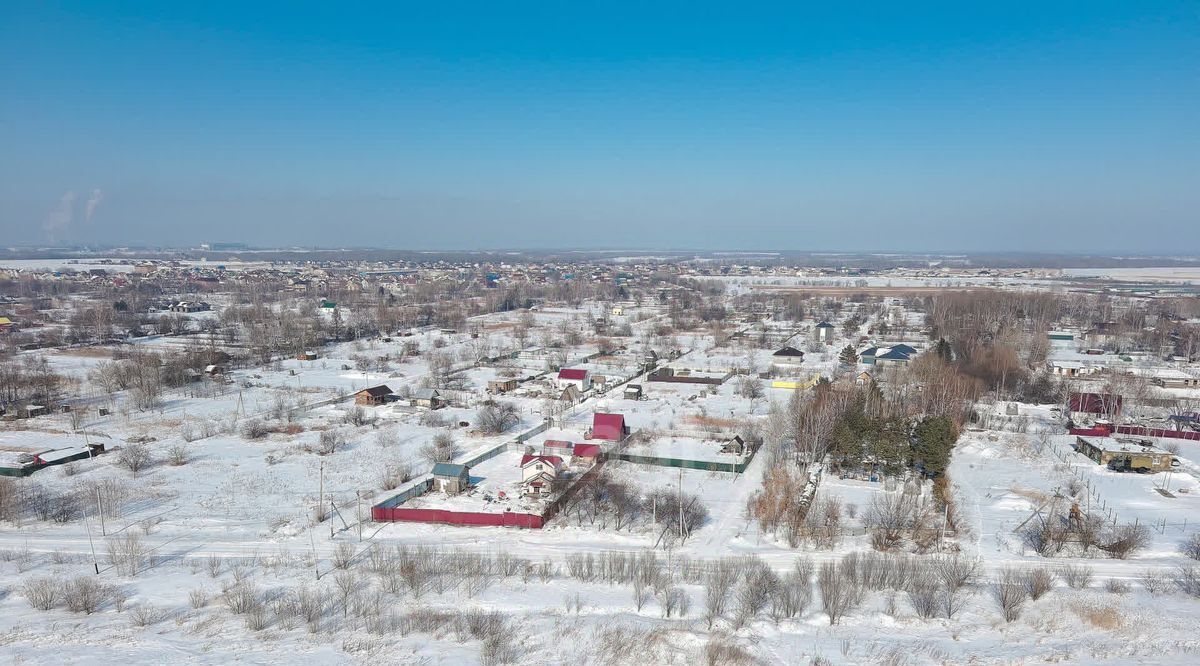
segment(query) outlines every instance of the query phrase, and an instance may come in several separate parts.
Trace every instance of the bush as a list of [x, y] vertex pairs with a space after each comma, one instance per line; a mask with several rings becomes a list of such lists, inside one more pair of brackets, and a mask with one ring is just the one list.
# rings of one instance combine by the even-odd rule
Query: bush
[[1151, 538], [1150, 531], [1147, 526], [1140, 524], [1124, 524], [1114, 529], [1107, 543], [1100, 547], [1116, 559], [1126, 559], [1131, 555], [1149, 545]]
[[1191, 535], [1188, 539], [1181, 543], [1180, 550], [1186, 556], [1194, 560], [1200, 560], [1200, 531]]
[[190, 448], [186, 443], [176, 442], [167, 449], [167, 459], [169, 464], [173, 466], [182, 466], [190, 462], [191, 456], [191, 452]]
[[1170, 576], [1162, 572], [1151, 570], [1147, 570], [1138, 576], [1139, 582], [1146, 591], [1153, 595], [1158, 595], [1170, 592], [1173, 587], [1173, 582]]
[[208, 592], [201, 588], [197, 588], [190, 591], [188, 595], [189, 604], [193, 609], [197, 609], [205, 607], [208, 604], [209, 598]]
[[1130, 584], [1120, 579], [1111, 578], [1106, 580], [1104, 588], [1108, 592], [1114, 594], [1127, 594], [1130, 590]]
[[152, 456], [150, 451], [143, 443], [127, 443], [119, 449], [116, 459], [117, 464], [135, 474], [147, 467], [152, 463]]
[[143, 566], [146, 554], [146, 549], [139, 535], [132, 531], [127, 531], [120, 536], [108, 537], [107, 542], [107, 550], [109, 559], [119, 575], [131, 577], [135, 576]]
[[59, 601], [61, 594], [60, 586], [55, 579], [46, 577], [42, 578], [27, 579], [22, 585], [22, 593], [33, 609], [45, 611], [52, 609]]
[[1054, 575], [1047, 567], [1035, 567], [1025, 571], [1023, 579], [1023, 585], [1029, 597], [1036, 601], [1053, 589], [1054, 581]]
[[67, 582], [62, 589], [62, 595], [68, 609], [73, 612], [89, 614], [93, 613], [101, 607], [111, 596], [111, 589], [94, 578], [89, 576], [81, 576]]
[[1177, 590], [1192, 597], [1200, 598], [1200, 566], [1194, 565], [1185, 565], [1177, 568], [1171, 580]]
[[1094, 573], [1092, 569], [1084, 565], [1073, 565], [1066, 564], [1058, 566], [1058, 575], [1073, 589], [1083, 589], [1089, 587], [1093, 578]]
[[257, 440], [265, 437], [272, 431], [267, 423], [259, 419], [250, 419], [242, 423], [240, 430], [243, 437], [248, 440]]
[[325, 430], [320, 433], [317, 453], [320, 455], [328, 455], [333, 453], [343, 447], [345, 442], [338, 432], [334, 430]]
[[992, 585], [992, 591], [993, 597], [1000, 608], [1003, 617], [1006, 622], [1012, 622], [1019, 618], [1022, 609], [1028, 597], [1026, 590], [1020, 579], [1019, 573], [1015, 570], [1005, 568], [1001, 573], [999, 577]]

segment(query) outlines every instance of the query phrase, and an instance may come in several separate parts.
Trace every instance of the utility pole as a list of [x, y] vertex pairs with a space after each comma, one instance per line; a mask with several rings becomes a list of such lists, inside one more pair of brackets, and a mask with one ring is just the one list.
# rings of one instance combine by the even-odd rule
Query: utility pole
[[98, 514], [101, 522], [102, 534], [106, 536], [106, 529], [103, 509], [102, 505], [100, 488], [97, 485], [96, 490], [96, 495]]
[[679, 469], [678, 495], [679, 501], [679, 533], [680, 543], [682, 543], [684, 536], [683, 504], [682, 481], [682, 473], [683, 469], [681, 466]]
[[356, 513], [358, 537], [360, 543], [362, 540], [362, 530], [361, 491], [356, 491]]
[[85, 518], [85, 526], [87, 530], [90, 546], [93, 557], [93, 563], [96, 576], [100, 573], [93, 539], [92, 538], [92, 533], [90, 529], [90, 521]]

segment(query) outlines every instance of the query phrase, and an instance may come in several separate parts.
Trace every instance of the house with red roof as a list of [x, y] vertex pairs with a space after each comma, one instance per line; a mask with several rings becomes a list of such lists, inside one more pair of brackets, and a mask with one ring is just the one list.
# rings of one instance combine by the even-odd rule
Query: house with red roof
[[546, 495], [551, 493], [565, 468], [565, 464], [562, 458], [558, 456], [548, 455], [524, 454], [520, 463], [522, 471], [522, 490], [525, 495]]
[[594, 413], [591, 438], [610, 441], [622, 441], [629, 433], [629, 428], [625, 423], [624, 416], [620, 414], [598, 413]]
[[598, 460], [601, 454], [601, 448], [599, 444], [583, 443], [579, 443], [574, 446], [572, 452], [572, 464], [588, 466], [595, 464]]
[[561, 388], [565, 388], [569, 386], [574, 386], [576, 390], [582, 393], [590, 389], [592, 385], [592, 378], [588, 370], [584, 369], [564, 368], [559, 371], [556, 384]]

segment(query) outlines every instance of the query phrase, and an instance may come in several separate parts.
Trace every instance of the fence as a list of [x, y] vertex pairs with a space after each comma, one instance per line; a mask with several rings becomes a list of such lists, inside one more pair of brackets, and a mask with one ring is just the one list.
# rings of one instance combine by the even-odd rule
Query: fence
[[421, 495], [428, 491], [432, 486], [433, 480], [431, 475], [427, 475], [414, 481], [410, 487], [372, 507], [372, 519], [380, 520], [376, 515], [376, 510], [381, 509], [392, 509], [410, 499]]
[[[1200, 432], [1126, 425], [1119, 425], [1115, 427], [1115, 434], [1139, 436], [1182, 439], [1194, 441], [1200, 441]], [[1069, 428], [1069, 434], [1076, 435], [1099, 437], [1106, 437], [1114, 434], [1114, 429], [1110, 426], [1100, 426], [1091, 428]]]
[[[552, 510], [542, 515], [508, 511], [500, 513], [465, 512], [435, 509], [418, 509], [401, 507], [404, 502], [428, 492], [433, 486], [433, 476], [428, 474], [416, 480], [406, 489], [372, 507], [371, 520], [383, 522], [418, 522], [476, 526], [499, 526], [537, 529], [542, 527], [545, 521], [559, 509], [552, 504]], [[461, 464], [471, 467], [497, 456], [549, 428], [549, 423], [543, 423], [518, 435], [514, 441], [502, 443], [489, 448], [469, 459], [464, 460]]]
[[721, 385], [731, 377], [733, 373], [731, 372], [719, 377], [715, 377], [671, 374], [671, 368], [661, 368], [649, 374], [647, 374], [646, 382], [675, 383], [713, 385]]
[[688, 459], [656, 457], [622, 453], [607, 453], [603, 456], [608, 460], [619, 460], [631, 463], [708, 471], [731, 472], [740, 474], [745, 471], [752, 459], [752, 455], [740, 463], [709, 461], [703, 461]]
[[1183, 439], [1195, 441], [1200, 441], [1200, 432], [1190, 431], [1183, 431], [1168, 429], [1142, 427], [1121, 425], [1116, 428], [1117, 433], [1128, 435], [1157, 437]]
[[466, 512], [436, 509], [420, 509], [397, 507], [385, 507], [381, 504], [372, 508], [372, 519], [376, 521], [397, 522], [416, 522], [471, 526], [491, 526], [536, 529], [542, 528], [546, 519], [542, 515], [508, 511], [501, 513]]

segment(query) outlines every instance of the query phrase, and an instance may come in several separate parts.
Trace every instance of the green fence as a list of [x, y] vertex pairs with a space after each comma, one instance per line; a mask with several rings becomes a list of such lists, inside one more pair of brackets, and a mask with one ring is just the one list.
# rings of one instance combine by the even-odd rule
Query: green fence
[[739, 474], [745, 471], [753, 458], [753, 454], [740, 463], [709, 461], [703, 461], [687, 459], [658, 457], [619, 453], [608, 453], [603, 456], [608, 460], [620, 460], [636, 464], [640, 464], [708, 471], [730, 472]]

